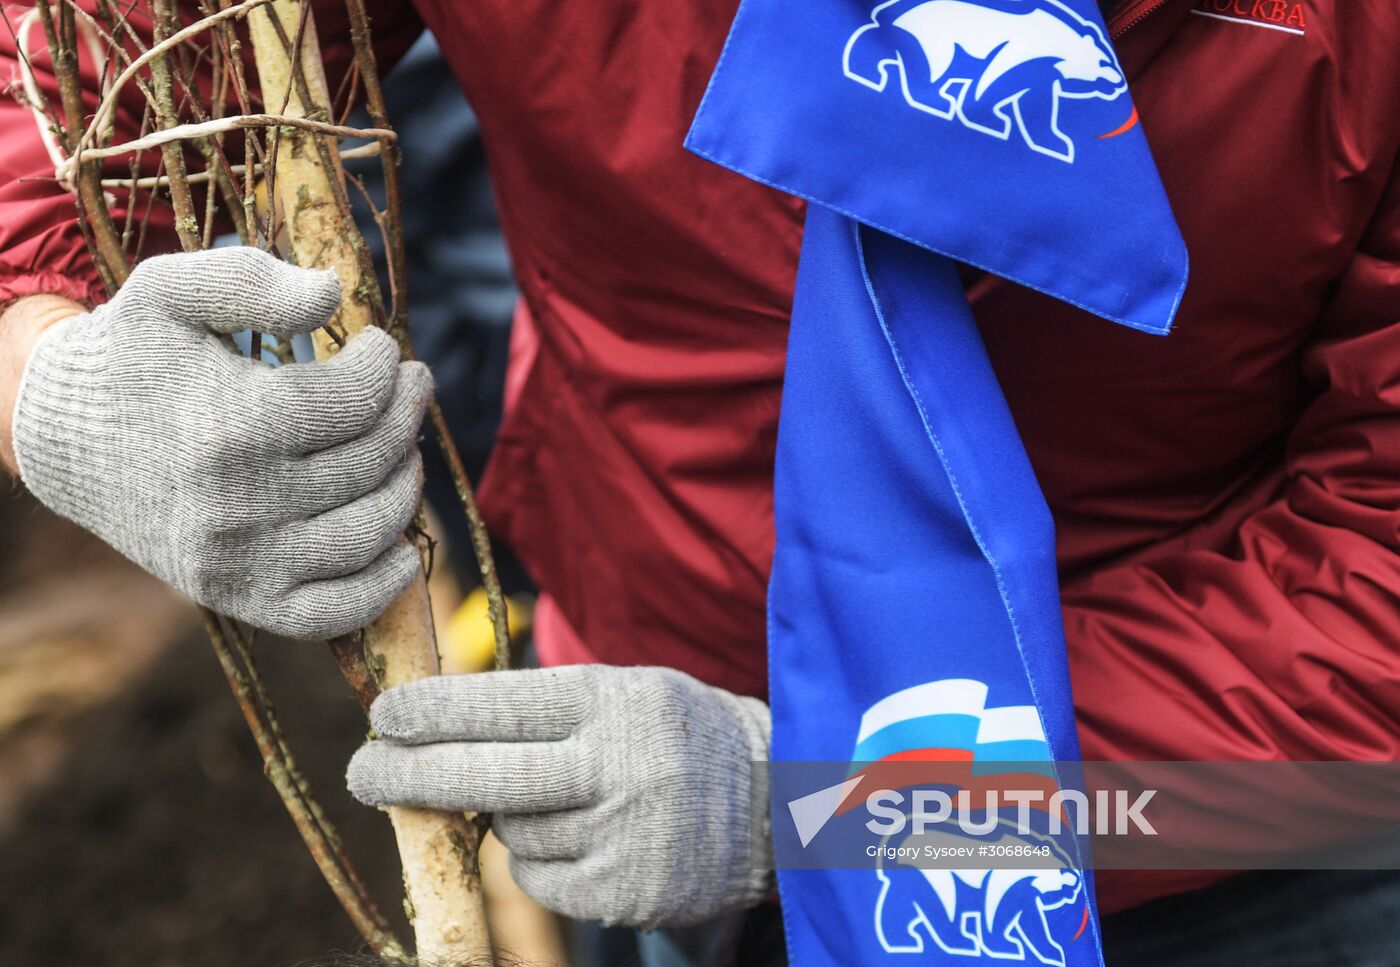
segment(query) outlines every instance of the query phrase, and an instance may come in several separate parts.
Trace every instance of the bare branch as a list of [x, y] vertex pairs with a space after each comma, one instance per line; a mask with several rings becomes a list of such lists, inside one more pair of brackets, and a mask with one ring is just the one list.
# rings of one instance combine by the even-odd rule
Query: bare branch
[[[83, 151], [84, 161], [93, 161], [158, 147], [170, 143], [244, 129], [276, 127], [291, 127], [343, 138], [378, 138], [386, 134], [391, 140], [397, 136], [391, 131], [385, 132], [376, 128], [345, 127], [295, 116], [270, 114], [252, 114], [213, 119], [203, 122], [176, 125], [127, 142]], [[74, 161], [70, 157], [55, 175], [61, 180], [71, 173]]]
[[203, 18], [169, 35], [136, 58], [117, 76], [93, 116], [79, 143], [85, 148], [96, 144], [97, 134], [104, 126], [110, 124], [121, 92], [125, 85], [137, 76], [139, 70], [170, 49], [228, 19], [245, 16], [252, 10], [272, 2], [272, 0], [241, 0], [241, 2]]
[[[507, 603], [499, 581], [489, 537], [474, 498], [471, 482], [439, 407], [434, 401], [430, 406], [430, 418], [471, 530], [473, 546], [487, 599], [495, 646], [495, 665], [498, 670], [509, 667], [510, 647]], [[383, 232], [393, 301], [391, 318], [396, 335], [411, 353], [407, 330], [406, 259], [401, 227], [403, 223], [398, 150], [392, 139], [380, 137], [381, 161], [385, 183], [387, 219], [375, 218]], [[382, 130], [390, 127], [369, 30], [369, 19], [362, 0], [345, 0], [351, 28], [351, 38], [372, 124]]]
[[[152, 0], [155, 43], [149, 57], [157, 127], [166, 130], [177, 127], [179, 114], [174, 98], [173, 68], [170, 53], [173, 48], [163, 43], [175, 30], [176, 17], [172, 0]], [[169, 192], [175, 215], [174, 226], [182, 247], [187, 251], [198, 251], [201, 247], [199, 224], [186, 171], [184, 148], [178, 138], [160, 142], [168, 177]]]
[[220, 617], [208, 608], [199, 609], [207, 633], [239, 707], [263, 759], [264, 770], [325, 879], [362, 936], [379, 955], [403, 960], [406, 952], [366, 892], [362, 881], [339, 844], [339, 838], [295, 766], [269, 697], [262, 684], [249, 651], [237, 638], [226, 634]]
[[108, 292], [114, 292], [129, 274], [129, 269], [99, 181], [99, 166], [83, 164], [77, 157], [77, 127], [83, 116], [82, 96], [79, 81], [79, 68], [76, 47], [72, 41], [75, 33], [72, 11], [65, 6], [60, 7], [59, 26], [55, 28], [52, 13], [46, 1], [36, 7], [44, 31], [59, 84], [64, 113], [63, 135], [72, 154], [77, 175], [77, 198], [80, 226], [94, 253], [94, 264]]
[[[102, 179], [103, 188], [129, 188], [148, 189], [162, 187], [169, 183], [166, 175], [131, 178]], [[345, 159], [372, 157], [379, 155], [379, 142], [370, 143], [340, 152], [340, 158]], [[221, 174], [205, 171], [188, 174], [189, 184], [204, 184]], [[234, 176], [242, 176], [248, 168], [243, 164], [230, 164], [227, 171]], [[264, 165], [253, 165], [254, 174], [262, 173]]]

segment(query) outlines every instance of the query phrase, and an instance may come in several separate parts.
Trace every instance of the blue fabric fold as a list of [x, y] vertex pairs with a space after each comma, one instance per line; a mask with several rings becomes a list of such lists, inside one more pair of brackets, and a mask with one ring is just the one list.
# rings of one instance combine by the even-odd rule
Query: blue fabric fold
[[[704, 157], [811, 201], [795, 295], [775, 473], [776, 548], [769, 597], [769, 652], [774, 760], [785, 762], [964, 757], [985, 776], [1001, 761], [1045, 762], [1049, 771], [1079, 758], [1056, 577], [1053, 522], [980, 339], [953, 260], [986, 269], [1133, 328], [1165, 334], [1186, 284], [1186, 254], [1097, 9], [1090, 0], [893, 0], [878, 6], [850, 0], [744, 0], [686, 144]], [[874, 963], [917, 953], [922, 961], [966, 964], [972, 959], [1065, 965], [1102, 964], [1091, 874], [1082, 855], [1055, 871], [825, 870], [780, 868], [779, 881], [791, 959], [798, 965]], [[773, 803], [774, 825], [789, 821], [787, 803]]]

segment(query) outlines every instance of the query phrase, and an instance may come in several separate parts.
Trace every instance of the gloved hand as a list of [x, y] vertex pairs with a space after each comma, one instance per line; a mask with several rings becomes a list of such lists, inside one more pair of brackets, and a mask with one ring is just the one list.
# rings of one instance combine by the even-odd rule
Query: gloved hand
[[427, 679], [391, 689], [380, 696], [370, 712], [379, 739], [362, 746], [349, 765], [348, 786], [368, 806], [402, 805], [494, 813], [494, 830], [512, 854], [511, 871], [521, 887], [542, 904], [570, 917], [644, 927], [691, 925], [760, 902], [774, 890], [766, 781], [749, 763], [768, 757], [770, 723], [767, 706], [753, 698], [738, 697], [671, 669], [574, 666], [556, 669], [497, 672]]
[[14, 447], [22, 479], [41, 502], [100, 536], [130, 558], [200, 603], [263, 628], [298, 638], [346, 633], [372, 620], [411, 581], [421, 564], [417, 549], [397, 539], [417, 511], [422, 465], [414, 441], [433, 386], [425, 366], [400, 361], [395, 341], [378, 329], [365, 330], [329, 362], [272, 367], [237, 354], [218, 335], [251, 328], [283, 338], [321, 326], [339, 305], [339, 287], [333, 273], [298, 269], [256, 249], [243, 247], [151, 258], [138, 265], [115, 299], [95, 310], [55, 324], [41, 336], [28, 361], [14, 411]]

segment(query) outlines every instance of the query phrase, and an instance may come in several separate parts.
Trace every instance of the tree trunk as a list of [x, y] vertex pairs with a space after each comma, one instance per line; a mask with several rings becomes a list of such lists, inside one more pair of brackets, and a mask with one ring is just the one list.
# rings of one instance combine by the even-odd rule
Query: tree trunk
[[[419, 961], [432, 965], [489, 961], [491, 951], [478, 870], [479, 828], [462, 814], [403, 808], [387, 810], [396, 834]], [[333, 325], [348, 338], [374, 321], [380, 299], [361, 237], [347, 215], [343, 177], [335, 141], [303, 130], [283, 129], [278, 138], [272, 201], [285, 223], [288, 254], [298, 265], [336, 270], [342, 285], [342, 303]], [[265, 109], [269, 111], [326, 120], [332, 116], [314, 20], [297, 0], [276, 0], [248, 15]], [[366, 663], [382, 689], [439, 673], [439, 662], [425, 582], [422, 574], [363, 635]], [[317, 358], [327, 358], [338, 349], [336, 341], [322, 329], [315, 334]], [[289, 49], [300, 35], [300, 79], [295, 75]]]

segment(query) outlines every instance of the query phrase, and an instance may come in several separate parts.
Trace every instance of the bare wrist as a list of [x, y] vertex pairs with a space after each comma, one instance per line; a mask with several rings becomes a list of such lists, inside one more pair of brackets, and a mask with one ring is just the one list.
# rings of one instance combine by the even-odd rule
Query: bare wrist
[[61, 296], [41, 294], [24, 297], [0, 310], [0, 461], [13, 473], [18, 473], [13, 446], [13, 416], [21, 379], [33, 348], [44, 331], [56, 323], [86, 311], [82, 304]]

